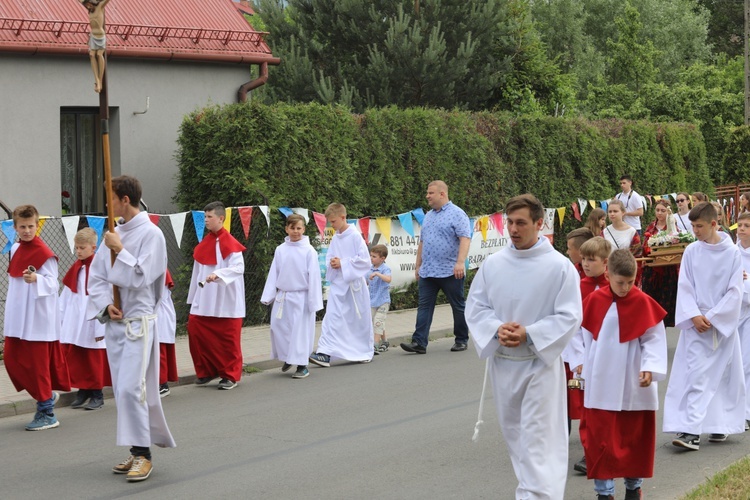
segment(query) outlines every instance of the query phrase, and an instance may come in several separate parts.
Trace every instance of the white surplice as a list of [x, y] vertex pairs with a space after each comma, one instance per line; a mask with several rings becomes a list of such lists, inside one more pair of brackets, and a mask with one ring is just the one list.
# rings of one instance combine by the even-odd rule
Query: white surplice
[[265, 304], [273, 303], [270, 326], [271, 334], [271, 357], [292, 365], [307, 365], [309, 356], [313, 349], [315, 337], [315, 312], [323, 308], [321, 276], [317, 253], [311, 245], [307, 236], [303, 236], [300, 241], [292, 242], [287, 235], [284, 243], [276, 248], [274, 256], [260, 301]]
[[[193, 269], [187, 301], [191, 306], [190, 314], [207, 317], [234, 318], [245, 318], [244, 258], [241, 252], [232, 252], [224, 259], [221, 253], [218, 238], [216, 244], [216, 265], [204, 265], [194, 260]], [[205, 280], [210, 274], [214, 274], [220, 279], [200, 287], [198, 283]]]
[[[612, 411], [658, 411], [658, 382], [667, 378], [667, 348], [665, 327], [662, 321], [650, 328], [638, 338], [624, 343], [620, 342], [619, 318], [616, 303], [613, 301], [602, 322], [598, 339], [594, 340], [592, 334], [584, 328], [581, 329], [585, 348], [582, 376], [585, 380], [584, 407]], [[648, 387], [640, 387], [639, 378], [641, 371], [652, 372], [652, 384]]]
[[[4, 336], [17, 338], [27, 341], [38, 341], [51, 342], [58, 341], [60, 336], [60, 323], [58, 313], [58, 264], [56, 258], [50, 256], [40, 268], [36, 270], [37, 279], [35, 283], [25, 283], [22, 277], [13, 277], [8, 274], [8, 289], [5, 307], [4, 330]], [[20, 244], [16, 242], [11, 249], [11, 259]]]
[[[373, 359], [374, 343], [373, 330], [370, 312], [370, 300], [365, 278], [370, 271], [371, 263], [368, 249], [363, 238], [350, 224], [344, 232], [335, 234], [327, 251], [326, 260], [327, 267], [326, 278], [330, 283], [327, 307], [318, 344], [317, 352], [329, 355], [332, 358], [353, 361], [364, 361]], [[337, 256], [341, 263], [341, 269], [333, 269], [330, 265], [330, 260]]]
[[89, 349], [106, 349], [106, 340], [96, 341], [96, 338], [105, 336], [105, 326], [95, 319], [87, 319], [86, 312], [89, 298], [86, 294], [86, 272], [85, 265], [80, 268], [77, 279], [77, 293], [73, 293], [67, 286], [63, 286], [63, 290], [59, 298], [61, 323], [60, 344], [70, 344]]
[[[745, 419], [750, 421], [750, 390], [746, 390], [750, 387], [750, 279], [743, 280], [743, 296], [741, 314], [738, 328], [745, 379], [746, 391], [746, 402]], [[750, 274], [750, 248], [744, 248], [738, 239], [737, 246], [740, 251], [742, 259], [742, 267], [745, 272]]]
[[176, 447], [166, 422], [159, 394], [159, 353], [157, 324], [155, 313], [163, 292], [167, 265], [166, 244], [162, 233], [150, 220], [147, 213], [141, 212], [127, 223], [121, 223], [114, 229], [120, 236], [123, 247], [112, 266], [110, 262], [110, 251], [105, 245], [101, 245], [92, 263], [89, 278], [89, 300], [86, 318], [93, 318], [113, 302], [112, 285], [119, 286], [123, 321], [106, 323], [107, 350], [117, 408], [117, 445], [148, 447], [153, 444], [162, 447]]
[[[561, 353], [580, 325], [582, 306], [578, 272], [568, 259], [554, 249], [547, 238], [541, 237], [532, 249], [518, 250], [511, 246], [492, 255], [486, 259], [473, 280], [466, 303], [466, 320], [480, 358], [490, 358], [490, 372], [500, 425], [508, 447], [518, 483], [516, 499], [561, 499], [564, 495], [568, 464], [568, 440], [565, 375]], [[499, 327], [505, 322], [517, 322], [524, 326], [533, 344], [510, 348], [501, 346], [495, 336]]]
[[[679, 275], [675, 322], [681, 332], [675, 353], [664, 404], [663, 432], [671, 433], [681, 432], [699, 435], [703, 433], [736, 434], [744, 432], [745, 400], [745, 383], [737, 329], [740, 315], [744, 288], [740, 253], [727, 234], [719, 232], [721, 239], [716, 245], [698, 241], [691, 243], [684, 251]], [[692, 317], [705, 315], [713, 326], [707, 331], [701, 334], [694, 328]]]

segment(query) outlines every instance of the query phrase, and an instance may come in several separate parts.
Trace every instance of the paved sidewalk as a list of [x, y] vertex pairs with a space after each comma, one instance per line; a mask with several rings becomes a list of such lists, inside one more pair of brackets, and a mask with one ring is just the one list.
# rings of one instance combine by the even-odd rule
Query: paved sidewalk
[[[281, 362], [270, 359], [271, 347], [269, 325], [256, 326], [242, 329], [242, 348], [245, 364], [262, 369], [266, 369], [281, 366]], [[7, 375], [4, 364], [0, 360], [0, 417], [4, 417], [36, 412], [36, 403], [26, 391], [17, 392]], [[416, 318], [416, 308], [389, 312], [387, 320], [387, 333], [392, 349], [399, 349], [398, 344], [406, 339], [410, 339], [413, 332]], [[176, 351], [179, 380], [178, 384], [191, 384], [195, 378], [195, 372], [189, 350], [187, 336], [181, 336], [176, 341]], [[444, 304], [436, 307], [431, 330], [431, 339], [452, 335], [453, 325], [451, 306]], [[68, 393], [62, 393], [58, 406], [67, 406], [73, 401], [75, 391]], [[111, 398], [112, 394], [111, 387], [104, 390], [105, 398]], [[316, 340], [320, 333], [320, 321], [316, 327]]]

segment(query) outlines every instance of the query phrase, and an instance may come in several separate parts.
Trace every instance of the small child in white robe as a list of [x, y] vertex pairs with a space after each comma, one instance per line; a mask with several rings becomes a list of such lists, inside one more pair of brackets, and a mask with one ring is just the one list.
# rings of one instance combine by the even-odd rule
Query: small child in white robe
[[310, 357], [310, 361], [320, 366], [329, 367], [332, 358], [368, 363], [372, 360], [374, 349], [373, 329], [370, 314], [370, 299], [365, 279], [370, 271], [371, 263], [368, 249], [361, 235], [346, 220], [346, 209], [343, 204], [333, 203], [326, 210], [325, 215], [335, 232], [326, 256], [327, 269], [326, 278], [329, 282], [328, 302], [317, 349]]
[[[614, 478], [621, 477], [625, 479], [626, 499], [640, 500], [643, 477], [653, 477], [656, 436], [656, 412], [658, 408], [657, 380], [665, 380], [667, 372], [667, 349], [665, 328], [663, 322], [666, 312], [656, 301], [636, 287], [637, 263], [628, 249], [620, 249], [612, 253], [608, 260], [609, 284], [593, 292], [584, 300], [582, 330], [585, 349], [582, 368], [585, 384], [583, 421], [587, 430], [584, 445], [588, 478], [595, 480], [595, 490], [600, 500], [614, 499], [615, 487]], [[573, 371], [580, 371], [581, 367], [575, 367]]]
[[[742, 310], [738, 329], [741, 348], [746, 389], [750, 386], [750, 281], [747, 274], [750, 270], [750, 212], [744, 212], [738, 217], [737, 224], [737, 246], [741, 253], [744, 282], [743, 280], [743, 293]], [[745, 416], [745, 429], [750, 430], [750, 395], [746, 395]]]
[[701, 433], [709, 433], [709, 442], [724, 442], [730, 434], [743, 433], [745, 426], [745, 385], [738, 329], [744, 289], [743, 284], [742, 259], [739, 251], [727, 234], [718, 231], [718, 214], [709, 202], [701, 202], [690, 211], [689, 216], [697, 241], [688, 245], [683, 254], [678, 282], [675, 324], [681, 331], [675, 353], [664, 404], [663, 432], [678, 433], [672, 444], [689, 450], [699, 450]]
[[169, 382], [178, 382], [179, 378], [177, 369], [175, 345], [176, 337], [176, 313], [172, 297], [172, 291], [175, 285], [173, 279], [169, 270], [167, 268], [163, 294], [157, 308], [157, 326], [160, 356], [159, 385], [159, 394], [162, 398], [171, 394]]
[[273, 303], [271, 318], [271, 356], [284, 362], [281, 371], [286, 373], [294, 364], [298, 368], [291, 377], [297, 379], [306, 378], [309, 374], [307, 363], [309, 354], [313, 349], [315, 337], [315, 312], [323, 308], [321, 275], [317, 254], [305, 233], [305, 218], [295, 213], [287, 217], [285, 227], [287, 235], [284, 242], [276, 248], [265, 286], [261, 298], [262, 303], [268, 305]]

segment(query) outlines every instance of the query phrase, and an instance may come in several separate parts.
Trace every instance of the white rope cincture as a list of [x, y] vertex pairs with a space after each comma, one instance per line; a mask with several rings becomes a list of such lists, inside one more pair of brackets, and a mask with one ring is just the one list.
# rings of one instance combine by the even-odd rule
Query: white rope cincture
[[715, 351], [718, 347], [718, 331], [716, 328], [712, 327], [713, 333], [713, 350]]
[[485, 396], [488, 376], [490, 361], [490, 356], [486, 360], [484, 376], [482, 390], [480, 398], [479, 408], [478, 415], [478, 419], [475, 425], [474, 432], [472, 438], [473, 443], [478, 441], [479, 429], [484, 422], [482, 418], [483, 414]]
[[277, 319], [281, 319], [283, 315], [283, 307], [286, 295], [286, 291], [280, 291], [277, 295], [276, 300], [279, 304], [278, 310], [276, 315]]
[[[140, 404], [145, 404], [146, 400], [146, 376], [147, 366], [148, 338], [149, 329], [148, 325], [150, 320], [155, 320], [157, 316], [156, 314], [153, 314], [135, 318], [125, 318], [121, 321], [126, 325], [125, 335], [128, 340], [135, 341], [142, 338], [143, 340], [142, 365], [140, 386], [141, 386]], [[136, 321], [140, 321], [141, 325], [140, 333], [133, 332], [131, 324]]]

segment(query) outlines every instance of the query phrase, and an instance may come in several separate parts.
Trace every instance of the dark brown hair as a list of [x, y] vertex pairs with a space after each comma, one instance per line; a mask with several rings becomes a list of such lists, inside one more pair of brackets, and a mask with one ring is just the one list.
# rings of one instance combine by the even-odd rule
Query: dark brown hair
[[138, 209], [142, 194], [142, 188], [140, 182], [134, 177], [126, 175], [120, 176], [112, 179], [112, 191], [121, 201], [124, 196], [129, 196], [129, 204]]
[[513, 197], [506, 205], [505, 210], [506, 214], [510, 214], [510, 213], [523, 208], [528, 208], [531, 219], [535, 222], [544, 218], [544, 208], [541, 202], [532, 194], [528, 193]]

